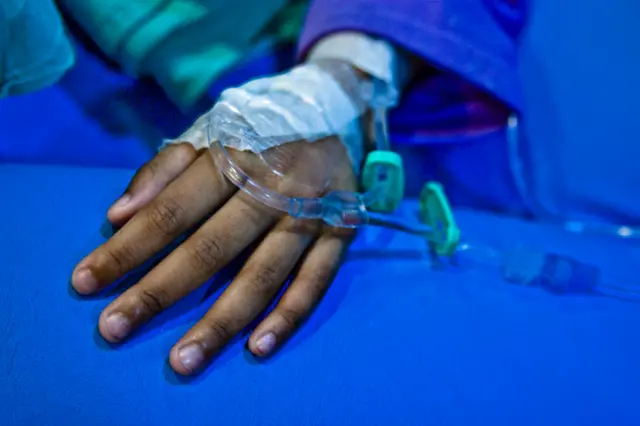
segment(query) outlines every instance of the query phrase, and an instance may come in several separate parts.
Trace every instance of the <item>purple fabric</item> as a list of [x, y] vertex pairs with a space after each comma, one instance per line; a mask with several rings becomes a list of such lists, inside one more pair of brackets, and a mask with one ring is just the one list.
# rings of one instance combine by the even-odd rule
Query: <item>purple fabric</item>
[[433, 69], [420, 76], [405, 94], [401, 105], [391, 116], [390, 123], [396, 142], [403, 138], [415, 144], [431, 136], [464, 136], [503, 126], [510, 110], [521, 110], [521, 94], [516, 69], [516, 40], [525, 22], [526, 6], [523, 0], [397, 0], [393, 2], [386, 0], [314, 0], [311, 6], [300, 42], [300, 55], [304, 56], [316, 41], [332, 33], [347, 30], [356, 30], [384, 38], [422, 58], [433, 65]]

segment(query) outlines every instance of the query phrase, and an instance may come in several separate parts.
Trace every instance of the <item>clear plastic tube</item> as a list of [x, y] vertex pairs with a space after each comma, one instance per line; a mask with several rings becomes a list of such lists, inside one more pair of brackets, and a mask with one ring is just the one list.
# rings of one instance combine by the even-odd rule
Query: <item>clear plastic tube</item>
[[[535, 247], [520, 246], [505, 250], [499, 250], [492, 247], [462, 242], [457, 247], [451, 259], [453, 265], [465, 269], [487, 268], [497, 272], [506, 282], [516, 285], [540, 287], [554, 294], [595, 294], [633, 302], [640, 302], [640, 279], [606, 271], [606, 275], [597, 265], [590, 264], [569, 256], [548, 252]], [[408, 221], [390, 218], [389, 216], [370, 214], [369, 225], [390, 229], [423, 238], [428, 242], [434, 239], [434, 230], [428, 226]], [[432, 261], [441, 264], [439, 257], [432, 252]]]
[[371, 226], [380, 227], [397, 231], [427, 239], [433, 238], [433, 229], [426, 225], [414, 223], [410, 221], [399, 219], [389, 215], [373, 213], [368, 213], [368, 225]]
[[[210, 151], [218, 168], [233, 184], [259, 202], [297, 218], [306, 219], [319, 219], [334, 227], [354, 228], [370, 223], [367, 208], [378, 200], [384, 187], [388, 171], [385, 166], [378, 166], [376, 185], [365, 193], [346, 191], [333, 191], [319, 197], [302, 196], [301, 194], [312, 192], [327, 183], [331, 175], [337, 155], [330, 148], [319, 158], [309, 158], [311, 164], [297, 170], [302, 172], [295, 176], [285, 176], [281, 163], [287, 164], [292, 159], [299, 161], [300, 152], [293, 152], [295, 142], [286, 143], [264, 151], [257, 149], [252, 150], [260, 161], [253, 163], [251, 167], [243, 167], [225, 146], [231, 140], [240, 140], [249, 145], [264, 143], [237, 111], [220, 101], [208, 118], [207, 135], [210, 146]], [[377, 101], [374, 111], [374, 139], [377, 150], [389, 150], [389, 139], [386, 122], [386, 107]], [[365, 84], [360, 87], [352, 69], [344, 64], [334, 70], [335, 77], [348, 92], [372, 90], [373, 86]], [[326, 173], [325, 182], [315, 186], [307, 185], [307, 181], [319, 181], [318, 177], [311, 178], [305, 174]], [[300, 136], [287, 135], [289, 141], [306, 139]], [[324, 141], [316, 141], [316, 145], [324, 144]], [[282, 191], [282, 187], [287, 187], [288, 191]], [[250, 169], [251, 175], [244, 171]], [[366, 96], [375, 96], [375, 92]], [[307, 139], [314, 135], [306, 135]]]
[[636, 302], [640, 302], [640, 282], [634, 278], [608, 274], [604, 275], [598, 266], [581, 261], [570, 256], [552, 253], [536, 248], [522, 247], [506, 250], [498, 250], [488, 247], [467, 244], [463, 243], [458, 248], [455, 255], [464, 264], [472, 266], [483, 266], [498, 269], [501, 275], [507, 282], [518, 285], [537, 286], [556, 294], [597, 294]]
[[509, 149], [509, 161], [512, 175], [517, 189], [521, 198], [532, 213], [542, 219], [562, 224], [565, 230], [574, 233], [586, 233], [612, 236], [640, 242], [640, 228], [625, 225], [613, 224], [602, 222], [574, 220], [568, 220], [560, 215], [555, 209], [545, 207], [543, 203], [533, 198], [531, 189], [527, 182], [524, 162], [521, 158], [523, 133], [519, 117], [513, 113], [509, 118], [506, 130]]
[[378, 192], [376, 188], [365, 194], [347, 191], [332, 191], [322, 197], [300, 197], [284, 195], [280, 192], [266, 187], [247, 174], [236, 162], [218, 140], [213, 140], [210, 147], [216, 165], [233, 184], [256, 200], [266, 205], [283, 212], [293, 217], [304, 219], [320, 219], [331, 226], [351, 228], [367, 225], [368, 220], [367, 206], [376, 201]]

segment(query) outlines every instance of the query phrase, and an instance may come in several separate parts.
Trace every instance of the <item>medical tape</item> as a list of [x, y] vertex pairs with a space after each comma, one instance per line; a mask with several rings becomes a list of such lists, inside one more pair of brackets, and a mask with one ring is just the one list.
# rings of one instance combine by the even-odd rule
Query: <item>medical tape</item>
[[312, 49], [309, 54], [309, 60], [314, 61], [326, 59], [335, 59], [343, 61], [363, 71], [371, 77], [375, 85], [374, 90], [368, 95], [364, 94], [370, 106], [381, 106], [387, 108], [395, 106], [398, 100], [399, 88], [406, 76], [406, 64], [391, 44], [381, 39], [377, 39], [358, 32], [343, 32], [334, 34], [319, 41]]
[[[214, 107], [177, 139], [165, 141], [165, 145], [177, 142], [188, 142], [198, 149], [208, 147], [206, 127], [218, 108], [224, 108], [236, 111], [239, 119], [250, 125], [258, 138], [251, 141], [236, 138], [222, 142], [228, 147], [244, 151], [260, 152], [288, 142], [304, 140], [311, 142], [333, 135], [338, 136], [344, 145], [354, 170], [358, 175], [364, 154], [363, 135], [360, 119], [366, 108], [376, 105], [393, 106], [397, 101], [401, 62], [391, 44], [357, 33], [340, 33], [328, 37], [318, 43], [311, 52], [307, 63], [296, 67], [286, 73], [270, 77], [255, 79], [239, 87], [225, 90]], [[353, 70], [345, 64], [358, 68], [371, 76], [373, 84], [367, 86], [368, 81], [357, 81], [358, 93], [354, 93], [353, 87], [345, 87], [345, 82], [352, 83], [357, 80]]]
[[361, 125], [359, 119], [364, 111], [359, 109], [329, 72], [324, 70], [320, 65], [313, 63], [298, 66], [285, 74], [254, 80], [240, 87], [225, 90], [216, 104], [209, 112], [199, 118], [192, 127], [175, 140], [166, 140], [164, 145], [179, 142], [188, 142], [198, 149], [208, 147], [209, 142], [206, 137], [206, 127], [211, 116], [216, 114], [217, 109], [224, 108], [235, 111], [239, 119], [248, 123], [257, 136], [257, 140], [234, 139], [222, 142], [228, 147], [244, 151], [260, 152], [288, 142], [304, 140], [311, 142], [335, 135], [340, 137], [357, 174], [363, 158], [363, 149]]

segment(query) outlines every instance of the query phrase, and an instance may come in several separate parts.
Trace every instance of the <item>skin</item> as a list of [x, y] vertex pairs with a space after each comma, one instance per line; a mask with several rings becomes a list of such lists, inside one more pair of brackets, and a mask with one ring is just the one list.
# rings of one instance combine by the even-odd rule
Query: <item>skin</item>
[[[191, 145], [185, 143], [169, 146], [137, 172], [122, 197], [108, 210], [107, 217], [120, 230], [78, 264], [72, 275], [72, 287], [80, 294], [91, 295], [104, 289], [160, 251], [177, 237], [196, 228], [192, 234], [135, 285], [123, 293], [102, 312], [99, 321], [99, 332], [108, 342], [121, 342], [156, 315], [200, 286], [249, 246], [255, 244], [255, 249], [233, 281], [200, 321], [177, 342], [169, 354], [170, 364], [177, 373], [188, 375], [198, 372], [238, 333], [251, 323], [270, 303], [290, 275], [294, 274], [292, 282], [273, 310], [254, 330], [247, 342], [249, 350], [258, 357], [268, 356], [278, 349], [312, 311], [330, 285], [353, 236], [350, 231], [328, 228], [318, 221], [297, 220], [257, 203], [230, 183], [217, 169], [209, 152], [195, 150]], [[291, 144], [290, 155], [282, 161], [293, 181], [306, 182], [305, 195], [319, 195], [333, 189], [356, 190], [356, 183], [347, 157], [336, 137], [314, 143], [300, 142]], [[310, 177], [303, 174], [311, 168], [299, 166], [306, 161], [323, 161], [331, 159], [331, 176]], [[246, 171], [259, 164], [255, 154], [235, 152], [232, 156]], [[291, 181], [264, 182], [285, 193], [291, 190]]]

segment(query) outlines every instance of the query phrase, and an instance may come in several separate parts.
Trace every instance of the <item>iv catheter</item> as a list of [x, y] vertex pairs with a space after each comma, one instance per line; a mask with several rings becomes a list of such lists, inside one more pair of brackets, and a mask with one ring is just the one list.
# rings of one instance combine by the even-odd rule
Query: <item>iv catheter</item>
[[[609, 282], [602, 283], [599, 268], [569, 257], [538, 250], [528, 250], [518, 249], [502, 251], [460, 242], [460, 233], [441, 185], [432, 182], [425, 185], [420, 197], [420, 224], [395, 220], [391, 215], [399, 205], [404, 195], [404, 174], [401, 157], [391, 150], [386, 125], [386, 108], [378, 107], [373, 109], [374, 120], [373, 137], [377, 148], [367, 155], [362, 175], [362, 186], [366, 192], [334, 191], [321, 197], [313, 198], [285, 195], [271, 188], [265, 182], [246, 173], [225, 148], [224, 138], [239, 138], [248, 143], [260, 143], [257, 136], [248, 125], [235, 119], [234, 111], [221, 105], [217, 116], [213, 117], [208, 127], [211, 152], [217, 165], [228, 179], [240, 189], [262, 203], [297, 218], [322, 220], [330, 226], [354, 228], [368, 225], [389, 228], [422, 238], [427, 244], [433, 259], [448, 259], [455, 263], [461, 260], [497, 270], [507, 282], [530, 286], [537, 286], [558, 294], [578, 293], [595, 294], [640, 301], [640, 285], [633, 285], [634, 280], [623, 279], [614, 285]], [[262, 163], [271, 173], [270, 178], [279, 179], [286, 171], [278, 168], [281, 159], [287, 155], [286, 150], [269, 156], [261, 154], [261, 149], [253, 149]]]
[[[598, 267], [568, 256], [546, 252], [540, 249], [520, 247], [502, 251], [489, 247], [466, 243], [460, 243], [460, 234], [447, 198], [441, 185], [431, 181], [424, 186], [420, 196], [420, 223], [393, 220], [389, 215], [369, 214], [369, 225], [395, 230], [422, 238], [427, 242], [432, 260], [436, 262], [444, 258], [450, 260], [452, 264], [489, 268], [498, 272], [505, 281], [517, 285], [540, 287], [554, 294], [592, 294], [640, 302], [640, 283], [635, 284], [633, 279], [609, 276], [607, 281], [603, 281], [603, 275]], [[385, 142], [380, 144], [388, 149], [389, 145], [384, 110], [380, 109], [376, 117], [376, 138]]]
[[[404, 172], [400, 155], [388, 149], [389, 145], [384, 108], [374, 109], [376, 149], [367, 155], [362, 174], [363, 193], [348, 191], [331, 191], [320, 197], [299, 196], [303, 191], [284, 193], [276, 190], [278, 183], [294, 184], [301, 178], [297, 176], [287, 179], [286, 165], [300, 154], [289, 144], [280, 145], [263, 152], [261, 148], [262, 141], [248, 123], [238, 119], [235, 108], [220, 101], [216, 106], [207, 126], [207, 135], [210, 142], [210, 151], [217, 167], [233, 184], [259, 202], [296, 218], [321, 220], [333, 227], [355, 228], [367, 224], [369, 211], [392, 213], [401, 203], [404, 193]], [[234, 139], [241, 139], [257, 157], [261, 173], [257, 176], [244, 170], [227, 148], [225, 142]], [[316, 159], [319, 168], [331, 168], [334, 157], [327, 154], [324, 158]], [[304, 182], [299, 186], [304, 187]], [[319, 144], [324, 142], [313, 142]]]
[[553, 253], [530, 247], [516, 247], [505, 250], [498, 250], [494, 248], [460, 241], [460, 234], [441, 186], [437, 183], [432, 182], [425, 185], [420, 198], [420, 223], [410, 223], [394, 220], [384, 215], [370, 214], [370, 225], [392, 229], [424, 239], [428, 246], [433, 263], [448, 260], [454, 266], [465, 268], [487, 268], [499, 273], [502, 279], [512, 284], [525, 286], [538, 287], [555, 294], [586, 294], [605, 296], [624, 300], [640, 302], [640, 282], [628, 277], [605, 274], [595, 265], [587, 263], [569, 256]]

